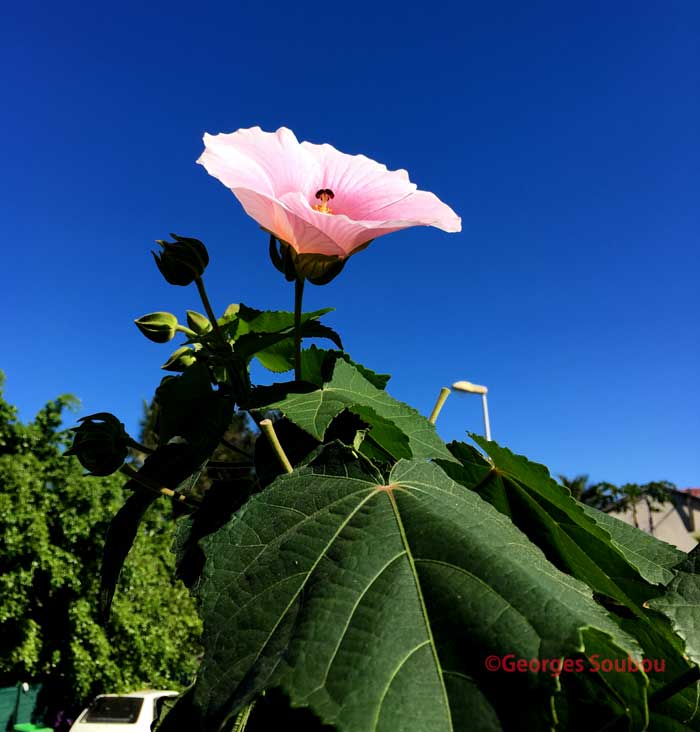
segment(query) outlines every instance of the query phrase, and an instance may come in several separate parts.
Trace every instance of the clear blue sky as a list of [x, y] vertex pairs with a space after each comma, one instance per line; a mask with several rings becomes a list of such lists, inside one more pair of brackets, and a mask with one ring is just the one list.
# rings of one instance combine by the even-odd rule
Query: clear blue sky
[[[299, 137], [408, 169], [413, 181], [447, 201], [463, 218], [463, 232], [452, 236], [427, 227], [391, 234], [350, 260], [342, 276], [325, 288], [307, 287], [307, 307], [337, 307], [329, 319], [356, 360], [394, 375], [388, 390], [427, 414], [440, 387], [461, 378], [488, 385], [494, 439], [560, 472], [616, 482], [668, 479], [683, 487], [700, 485], [699, 331], [698, 322], [700, 163], [700, 7], [696, 2], [454, 3], [367, 2], [302, 4], [273, 1], [250, 3], [16, 3], [5, 8], [0, 29], [2, 172], [0, 176], [3, 340], [0, 366], [7, 374], [6, 395], [28, 420], [45, 401], [67, 391], [83, 399], [81, 414], [111, 410], [135, 431], [142, 404], [164, 374], [158, 368], [174, 348], [145, 341], [132, 319], [152, 310], [200, 309], [195, 290], [169, 287], [160, 277], [148, 251], [171, 231], [204, 239], [212, 257], [207, 286], [218, 311], [236, 301], [260, 307], [292, 309], [292, 291], [267, 259], [267, 240], [229, 192], [197, 165], [202, 135], [257, 125], [269, 130], [288, 125]], [[482, 430], [479, 398], [452, 394], [437, 424], [445, 440]]]

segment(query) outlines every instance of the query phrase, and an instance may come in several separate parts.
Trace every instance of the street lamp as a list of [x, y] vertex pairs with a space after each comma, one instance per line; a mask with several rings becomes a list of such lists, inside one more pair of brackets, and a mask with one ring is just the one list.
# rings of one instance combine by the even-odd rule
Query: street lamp
[[485, 431], [485, 436], [488, 441], [491, 441], [491, 435], [487, 401], [487, 387], [479, 385], [466, 381], [458, 381], [453, 384], [453, 388], [458, 391], [477, 394], [481, 394], [482, 400], [483, 411]]

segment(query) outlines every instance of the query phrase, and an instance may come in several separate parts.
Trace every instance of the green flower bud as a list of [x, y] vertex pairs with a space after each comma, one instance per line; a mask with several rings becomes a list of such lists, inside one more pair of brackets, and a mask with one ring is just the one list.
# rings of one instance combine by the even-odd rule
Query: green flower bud
[[195, 311], [188, 310], [186, 311], [188, 327], [198, 335], [204, 335], [212, 330], [212, 325], [207, 317]]
[[156, 312], [142, 316], [134, 321], [141, 332], [150, 340], [157, 343], [164, 343], [172, 340], [175, 335], [178, 323], [176, 316], [167, 312]]
[[177, 349], [161, 367], [164, 370], [176, 372], [182, 372], [188, 367], [195, 363], [196, 359], [194, 354], [194, 350], [186, 346]]
[[74, 435], [73, 446], [64, 454], [76, 456], [83, 467], [87, 469], [93, 476], [107, 476], [117, 471], [123, 464], [128, 454], [129, 437], [123, 424], [113, 415], [109, 413], [98, 413], [80, 419], [81, 425], [73, 429]]
[[168, 242], [161, 240], [156, 241], [163, 249], [161, 253], [152, 252], [157, 266], [169, 284], [184, 286], [191, 284], [195, 279], [202, 276], [209, 262], [209, 256], [205, 245], [197, 239], [170, 234], [176, 242]]

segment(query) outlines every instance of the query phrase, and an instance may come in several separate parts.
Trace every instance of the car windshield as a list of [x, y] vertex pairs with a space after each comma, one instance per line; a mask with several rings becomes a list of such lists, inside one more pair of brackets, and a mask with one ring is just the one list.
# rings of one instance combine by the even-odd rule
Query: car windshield
[[95, 700], [89, 708], [84, 721], [88, 723], [98, 723], [107, 724], [111, 723], [120, 724], [134, 724], [138, 719], [143, 703], [143, 698], [133, 697], [102, 697]]

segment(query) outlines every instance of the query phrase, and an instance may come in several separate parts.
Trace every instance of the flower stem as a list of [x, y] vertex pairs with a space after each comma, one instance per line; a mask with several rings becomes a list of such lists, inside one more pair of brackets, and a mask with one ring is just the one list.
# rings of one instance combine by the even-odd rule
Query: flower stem
[[444, 387], [441, 389], [434, 407], [429, 419], [432, 424], [435, 424], [438, 416], [447, 398], [451, 392], [450, 388]]
[[301, 324], [302, 304], [304, 284], [304, 278], [297, 275], [295, 282], [295, 298], [294, 321], [295, 357], [295, 380], [299, 381], [302, 377], [301, 368]]
[[236, 358], [228, 342], [222, 333], [208, 297], [202, 278], [196, 277], [195, 282], [204, 307], [212, 326], [214, 335], [223, 349], [227, 363], [223, 363], [225, 381], [233, 388], [238, 400], [245, 398], [251, 388], [246, 365]]
[[288, 473], [293, 473], [293, 468], [277, 437], [274, 427], [270, 419], [263, 419], [260, 423], [261, 429], [269, 441], [278, 459], [284, 470]]
[[228, 345], [219, 327], [218, 322], [211, 305], [205, 289], [204, 283], [201, 277], [197, 277], [195, 281], [198, 291], [206, 312], [216, 336], [222, 345], [226, 346]]

